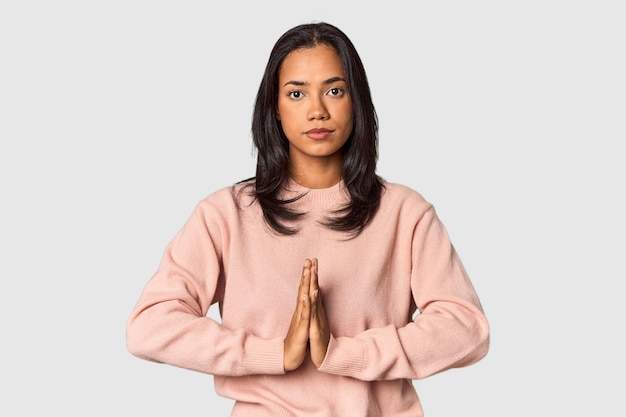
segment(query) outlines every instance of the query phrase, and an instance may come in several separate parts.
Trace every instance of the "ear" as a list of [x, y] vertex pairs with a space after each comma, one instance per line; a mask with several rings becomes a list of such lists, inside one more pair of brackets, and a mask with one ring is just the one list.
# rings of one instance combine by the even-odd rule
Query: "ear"
[[277, 119], [279, 122], [281, 119], [280, 114], [277, 110], [275, 113], [276, 120]]

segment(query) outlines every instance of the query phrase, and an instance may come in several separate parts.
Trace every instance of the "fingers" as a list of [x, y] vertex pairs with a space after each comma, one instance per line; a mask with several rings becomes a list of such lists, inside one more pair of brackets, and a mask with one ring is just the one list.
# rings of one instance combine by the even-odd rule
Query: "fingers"
[[308, 299], [309, 295], [311, 282], [312, 268], [312, 260], [306, 259], [303, 267], [301, 279], [299, 287], [298, 298], [302, 298], [302, 295], [306, 295]]
[[300, 283], [299, 285], [296, 303], [296, 310], [292, 320], [305, 321], [308, 323], [310, 316], [310, 296], [309, 296], [311, 276], [311, 261], [307, 258], [303, 267]]
[[318, 277], [318, 260], [314, 257], [311, 262], [311, 278], [309, 288], [309, 297], [311, 301], [311, 315], [312, 319], [317, 318], [320, 311], [323, 311], [322, 302], [322, 298], [320, 293]]
[[320, 293], [318, 277], [318, 261], [315, 257], [311, 261], [311, 275], [309, 289], [309, 296], [311, 304], [311, 318], [312, 320], [320, 318], [319, 314], [324, 314], [324, 311], [322, 303], [322, 298]]
[[296, 306], [290, 325], [287, 336], [284, 341], [284, 367], [286, 371], [297, 369], [303, 362], [308, 350], [314, 364], [319, 368], [325, 358], [330, 337], [330, 332], [319, 286], [318, 275], [318, 260], [314, 258], [305, 260], [299, 285]]
[[316, 367], [320, 367], [325, 358], [330, 337], [330, 332], [318, 282], [318, 264], [317, 259], [312, 259], [311, 278], [309, 294], [311, 301], [311, 317], [309, 331], [310, 350], [311, 358]]
[[309, 287], [309, 291], [308, 291], [310, 299], [313, 300], [315, 296], [315, 293], [319, 291], [318, 276], [318, 262], [317, 258], [313, 258], [310, 262], [311, 266], [310, 268], [311, 270]]
[[284, 369], [288, 371], [296, 369], [300, 366], [306, 356], [308, 347], [310, 320], [311, 301], [309, 295], [311, 276], [311, 261], [306, 259], [302, 272], [298, 293], [295, 310], [293, 314], [288, 332], [284, 342]]

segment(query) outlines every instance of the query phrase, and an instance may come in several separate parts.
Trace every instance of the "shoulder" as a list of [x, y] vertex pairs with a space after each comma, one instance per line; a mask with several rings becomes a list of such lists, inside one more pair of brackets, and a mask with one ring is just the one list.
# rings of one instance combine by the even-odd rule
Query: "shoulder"
[[424, 211], [428, 210], [433, 205], [425, 199], [423, 195], [414, 189], [406, 185], [392, 182], [383, 181], [383, 190], [381, 200], [381, 204], [396, 206], [409, 206], [415, 209], [420, 209]]
[[228, 216], [254, 205], [255, 201], [253, 192], [254, 188], [254, 180], [247, 180], [232, 185], [226, 186], [211, 193], [197, 203], [196, 210], [202, 213], [219, 213]]

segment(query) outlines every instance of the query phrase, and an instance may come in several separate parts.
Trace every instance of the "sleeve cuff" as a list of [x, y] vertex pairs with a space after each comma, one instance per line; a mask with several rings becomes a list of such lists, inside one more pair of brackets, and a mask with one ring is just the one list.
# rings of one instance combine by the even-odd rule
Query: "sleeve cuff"
[[250, 336], [246, 341], [244, 348], [244, 357], [243, 364], [246, 374], [284, 374], [284, 342], [282, 338], [269, 339], [264, 339], [254, 336]]
[[341, 337], [336, 338], [331, 335], [326, 356], [319, 370], [331, 374], [353, 377], [357, 377], [361, 372], [363, 368], [365, 351], [364, 342], [358, 340], [353, 338]]

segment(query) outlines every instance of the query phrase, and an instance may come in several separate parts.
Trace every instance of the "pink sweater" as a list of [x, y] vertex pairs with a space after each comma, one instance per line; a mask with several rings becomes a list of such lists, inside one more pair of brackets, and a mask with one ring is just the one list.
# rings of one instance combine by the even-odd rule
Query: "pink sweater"
[[[352, 240], [321, 225], [316, 221], [348, 198], [342, 183], [327, 189], [306, 189], [292, 182], [288, 187], [294, 192], [309, 191], [294, 207], [308, 213], [296, 236], [280, 236], [268, 230], [258, 204], [252, 204], [248, 194], [236, 194], [240, 186], [223, 188], [204, 199], [166, 249], [158, 271], [147, 284], [127, 324], [127, 345], [130, 352], [138, 357], [214, 375], [217, 394], [236, 400], [232, 417], [404, 417], [424, 415], [412, 381], [455, 367], [467, 366], [481, 359], [489, 349], [489, 326], [472, 285], [432, 205], [414, 191], [402, 185], [387, 183], [378, 213], [361, 235]], [[319, 259], [319, 283], [332, 333], [326, 358], [318, 370], [308, 358], [299, 369], [286, 373], [283, 368], [283, 343], [296, 303], [298, 286], [305, 257]], [[206, 316], [210, 305], [220, 302], [221, 324]]]

